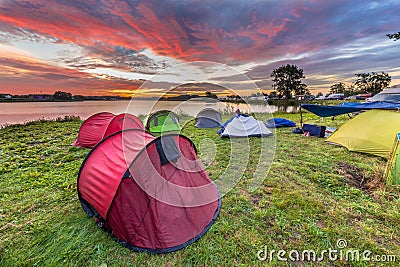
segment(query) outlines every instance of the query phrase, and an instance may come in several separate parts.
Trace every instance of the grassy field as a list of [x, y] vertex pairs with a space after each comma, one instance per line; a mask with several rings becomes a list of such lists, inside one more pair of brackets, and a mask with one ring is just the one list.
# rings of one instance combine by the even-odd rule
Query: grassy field
[[[70, 146], [76, 136], [82, 121], [69, 119], [49, 122], [34, 122], [23, 125], [10, 126], [0, 129], [0, 201], [0, 266], [223, 266], [308, 265], [331, 266], [398, 266], [400, 259], [400, 206], [398, 186], [385, 187], [381, 181], [386, 162], [383, 158], [351, 152], [344, 148], [326, 144], [323, 139], [293, 134], [289, 128], [278, 129], [275, 134], [276, 140], [276, 152], [269, 173], [265, 173], [266, 179], [256, 191], [252, 192], [248, 189], [248, 181], [252, 179], [261, 141], [254, 137], [250, 141], [250, 158], [243, 177], [234, 188], [223, 197], [220, 215], [209, 231], [198, 241], [177, 252], [161, 255], [133, 252], [117, 244], [111, 236], [99, 229], [83, 211], [77, 198], [76, 180], [80, 166], [89, 150]], [[344, 239], [347, 243], [346, 249], [370, 250], [373, 255], [396, 255], [397, 262], [382, 263], [362, 261], [329, 260], [327, 256], [320, 264], [307, 261], [291, 262], [280, 262], [275, 254], [272, 262], [258, 260], [257, 255], [260, 249], [292, 251], [337, 249], [337, 239]], [[183, 127], [183, 134], [191, 138], [199, 148], [199, 157], [208, 165], [207, 172], [214, 180], [228, 166], [230, 151], [230, 139], [219, 139], [215, 129], [196, 129], [192, 121]], [[305, 121], [337, 127], [347, 120], [347, 116], [340, 116], [333, 120], [322, 121], [314, 115], [307, 113], [303, 116]], [[207, 158], [205, 138], [211, 139], [216, 149], [215, 160]], [[299, 114], [275, 114], [277, 116], [299, 121]]]

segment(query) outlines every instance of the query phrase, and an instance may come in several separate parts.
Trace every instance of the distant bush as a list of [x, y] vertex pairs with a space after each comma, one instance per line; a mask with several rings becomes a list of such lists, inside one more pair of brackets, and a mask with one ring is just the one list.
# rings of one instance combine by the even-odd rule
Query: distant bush
[[79, 121], [82, 119], [78, 116], [72, 115], [67, 115], [63, 117], [57, 117], [55, 120], [55, 121], [60, 122], [66, 122], [75, 121]]

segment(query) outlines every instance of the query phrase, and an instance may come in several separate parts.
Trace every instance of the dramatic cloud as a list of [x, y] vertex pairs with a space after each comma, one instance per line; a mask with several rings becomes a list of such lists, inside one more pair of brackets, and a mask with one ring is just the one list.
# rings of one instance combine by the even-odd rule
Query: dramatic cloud
[[45, 62], [38, 61], [20, 54], [14, 54], [8, 53], [6, 58], [0, 52], [0, 83], [4, 92], [16, 94], [37, 93], [39, 92], [52, 93], [57, 90], [66, 90], [76, 94], [107, 94], [111, 87], [117, 90], [129, 90], [133, 92], [137, 90], [143, 82], [139, 80], [132, 80], [120, 79], [104, 75], [102, 76], [97, 76], [75, 70], [49, 65]]
[[[94, 75], [98, 69], [100, 75], [109, 75], [119, 80], [128, 72], [146, 75], [155, 74], [177, 63], [200, 60], [224, 63], [241, 69], [262, 87], [270, 85], [269, 76], [273, 68], [286, 63], [297, 64], [304, 69], [309, 82], [316, 90], [320, 85], [324, 88], [337, 81], [348, 80], [357, 72], [380, 71], [392, 71], [398, 74], [399, 44], [387, 38], [385, 34], [399, 31], [400, 19], [398, 15], [400, 1], [336, 1], [294, 0], [280, 1], [258, 0], [250, 1], [228, 0], [194, 0], [188, 1], [160, 0], [58, 0], [54, 1], [36, 0], [29, 1], [15, 0], [2, 0], [0, 4], [0, 43], [20, 48], [22, 42], [34, 44], [43, 43], [54, 46], [64, 45], [79, 49], [70, 51], [66, 48], [64, 53], [49, 53], [46, 59], [49, 65], [57, 65], [59, 73], [50, 75], [46, 73], [35, 77], [45, 80], [71, 83], [81, 75]], [[4, 80], [10, 72], [10, 66], [2, 65], [0, 71]], [[32, 60], [44, 57], [37, 52], [31, 54]], [[6, 85], [12, 87], [11, 81], [17, 82], [16, 76], [10, 78]], [[70, 77], [72, 69], [80, 75]], [[112, 87], [108, 91], [124, 90]], [[30, 53], [29, 44], [24, 49]], [[1, 85], [0, 90], [4, 92], [5, 86]], [[47, 53], [47, 49], [42, 49], [43, 54]], [[242, 66], [250, 66], [246, 71]], [[24, 81], [18, 81], [18, 87]], [[44, 81], [43, 87], [49, 87]], [[31, 68], [38, 68], [34, 63]], [[121, 75], [109, 74], [117, 72]]]

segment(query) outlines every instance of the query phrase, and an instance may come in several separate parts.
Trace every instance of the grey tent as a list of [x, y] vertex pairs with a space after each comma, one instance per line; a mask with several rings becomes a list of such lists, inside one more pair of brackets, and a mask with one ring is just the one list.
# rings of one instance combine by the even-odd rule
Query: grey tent
[[205, 108], [199, 112], [196, 117], [196, 121], [195, 126], [198, 128], [217, 128], [222, 126], [222, 119], [220, 113], [214, 109], [210, 108]]

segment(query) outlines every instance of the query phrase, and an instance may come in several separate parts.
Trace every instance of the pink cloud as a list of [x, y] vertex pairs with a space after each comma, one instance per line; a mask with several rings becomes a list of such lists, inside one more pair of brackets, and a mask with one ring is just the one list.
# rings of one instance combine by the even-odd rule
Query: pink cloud
[[68, 91], [74, 94], [91, 95], [103, 95], [112, 90], [137, 90], [144, 81], [120, 79], [109, 77], [105, 79], [83, 72], [71, 69], [64, 68], [51, 65], [26, 57], [19, 57], [7, 58], [0, 56], [0, 65], [2, 66], [0, 72], [0, 93], [23, 94], [27, 92], [46, 93], [54, 93], [55, 90], [63, 90]]

